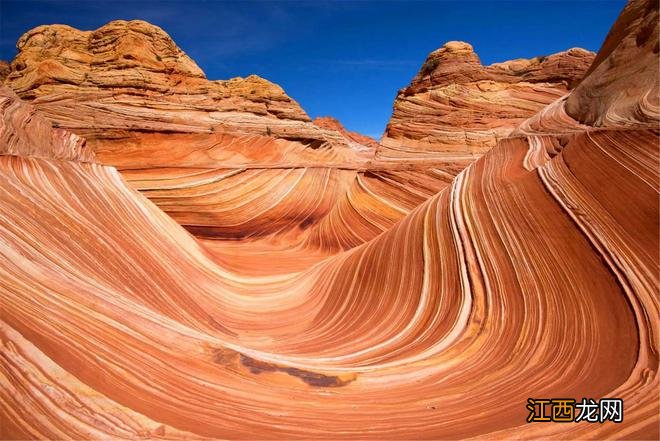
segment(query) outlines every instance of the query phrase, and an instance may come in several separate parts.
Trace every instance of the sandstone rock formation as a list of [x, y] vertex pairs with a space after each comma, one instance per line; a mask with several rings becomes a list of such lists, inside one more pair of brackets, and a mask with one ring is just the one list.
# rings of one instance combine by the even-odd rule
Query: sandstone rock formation
[[378, 141], [368, 136], [363, 135], [359, 133], [346, 130], [340, 122], [336, 118], [325, 116], [327, 117], [318, 117], [313, 120], [313, 123], [318, 126], [339, 132], [347, 138], [352, 140], [358, 143], [375, 149], [378, 145]]
[[[89, 144], [98, 154], [99, 161], [120, 167], [132, 168], [161, 165], [209, 165], [209, 156], [221, 150], [220, 160], [226, 165], [277, 164], [286, 155], [288, 165], [318, 161], [359, 163], [359, 148], [334, 131], [324, 130], [309, 122], [309, 118], [296, 102], [289, 98], [280, 87], [256, 76], [220, 81], [208, 81], [201, 70], [171, 39], [163, 30], [146, 22], [136, 20], [111, 22], [95, 31], [82, 31], [63, 25], [40, 26], [23, 35], [17, 45], [19, 53], [10, 65], [11, 71], [4, 82], [23, 99], [30, 100], [50, 120], [87, 138]], [[139, 155], [126, 154], [126, 144], [139, 151]], [[172, 159], [169, 154], [176, 143], [178, 155]], [[169, 157], [159, 162], [161, 156]]]
[[10, 72], [9, 63], [3, 60], [0, 60], [0, 82], [4, 81], [4, 80], [9, 73]]
[[[455, 175], [475, 158], [461, 154], [433, 156], [415, 151], [395, 155], [396, 161], [388, 161], [388, 150], [369, 138], [345, 131], [338, 122], [327, 118], [310, 123], [306, 114], [280, 87], [256, 76], [225, 81], [208, 81], [199, 67], [185, 55], [162, 29], [141, 21], [114, 21], [90, 33], [59, 25], [35, 27], [18, 41], [19, 55], [11, 62], [11, 71], [5, 83], [58, 127], [69, 129], [87, 140], [99, 163], [115, 166], [129, 182], [190, 231], [199, 236], [214, 239], [268, 238], [266, 249], [281, 242], [283, 234], [305, 248], [345, 249], [361, 244], [388, 229], [420, 203], [449, 184]], [[530, 82], [543, 77], [539, 72], [552, 71], [569, 78], [582, 70], [581, 60], [550, 57], [540, 66], [518, 61], [506, 67], [492, 68], [498, 79], [519, 77], [510, 72], [524, 71]], [[479, 63], [471, 63], [462, 74], [473, 77], [483, 75]], [[503, 116], [490, 105], [481, 117], [495, 121]], [[451, 113], [456, 115], [460, 105], [453, 103]], [[419, 84], [431, 79], [420, 76]]]
[[[627, 6], [596, 59], [601, 60], [573, 92], [545, 107], [454, 178], [442, 169], [405, 163], [398, 169], [372, 162], [368, 171], [335, 167], [280, 170], [245, 169], [252, 193], [241, 193], [239, 180], [222, 190], [238, 189], [221, 204], [225, 231], [246, 219], [272, 229], [272, 242], [215, 241], [213, 246], [189, 233], [130, 184], [113, 166], [95, 162], [76, 137], [41, 123], [30, 104], [18, 102], [9, 90], [1, 89], [0, 204], [0, 437], [4, 439], [410, 439], [450, 439], [472, 437], [487, 439], [658, 439], [660, 422], [658, 364], [660, 325], [659, 275], [660, 157], [658, 142], [657, 72], [621, 92], [621, 78], [635, 65], [638, 72], [652, 72], [639, 62], [658, 64], [658, 53], [651, 44], [630, 44], [652, 20], [657, 34], [657, 3], [636, 0]], [[619, 397], [625, 401], [622, 423], [526, 423], [528, 397]], [[291, 240], [292, 230], [282, 227], [299, 213], [326, 204], [320, 193], [334, 191], [339, 195], [324, 217], [308, 223], [303, 241]], [[195, 189], [189, 182], [230, 178], [175, 170], [172, 188]], [[154, 182], [166, 179], [162, 170], [156, 170]], [[576, 99], [578, 114], [568, 107]], [[608, 85], [595, 92], [589, 85]]]
[[582, 78], [594, 57], [593, 53], [577, 48], [551, 55], [528, 59], [520, 59], [483, 66], [469, 43], [452, 41], [430, 54], [410, 85], [399, 92], [395, 101], [393, 114], [382, 140], [383, 148], [379, 149], [377, 157], [381, 159], [463, 157], [476, 158], [494, 146], [498, 140], [504, 138], [523, 121], [566, 93], [570, 86]]
[[[653, 123], [660, 107], [657, 58], [660, 47], [658, 31], [658, 5], [648, 1], [642, 14], [636, 9], [642, 7], [634, 3], [629, 3], [624, 10], [621, 17], [610, 31], [598, 55], [589, 69], [590, 74], [567, 99], [566, 110], [569, 116], [582, 123], [595, 126], [648, 125]], [[634, 62], [630, 62], [634, 55]]]
[[[336, 169], [358, 170], [375, 155], [373, 146], [362, 145], [332, 128], [328, 129], [312, 123], [304, 111], [276, 85], [256, 76], [211, 82], [193, 61], [183, 53], [162, 29], [142, 21], [114, 21], [94, 31], [82, 31], [63, 25], [41, 26], [26, 33], [17, 44], [19, 50], [5, 83], [55, 125], [84, 137], [100, 163], [117, 167], [134, 187], [142, 191], [176, 219], [197, 234], [214, 237], [262, 236], [284, 228], [298, 230], [301, 223], [323, 217], [338, 196], [335, 192], [356, 176]], [[316, 201], [317, 192], [308, 190], [309, 208], [298, 210], [293, 206], [301, 201], [280, 201], [297, 188], [314, 185], [327, 181], [333, 186], [322, 203]], [[234, 209], [232, 201], [252, 193], [253, 202], [247, 201], [243, 211]], [[305, 168], [320, 166], [333, 169], [314, 171]], [[290, 219], [282, 224], [269, 220], [283, 217]], [[227, 219], [228, 206], [235, 216]], [[230, 188], [241, 187], [234, 194]], [[348, 180], [336, 186], [337, 180]]]
[[93, 151], [87, 147], [85, 139], [63, 129], [55, 129], [50, 122], [37, 113], [34, 106], [24, 103], [7, 87], [0, 87], [0, 154], [86, 162], [93, 162], [95, 158]]

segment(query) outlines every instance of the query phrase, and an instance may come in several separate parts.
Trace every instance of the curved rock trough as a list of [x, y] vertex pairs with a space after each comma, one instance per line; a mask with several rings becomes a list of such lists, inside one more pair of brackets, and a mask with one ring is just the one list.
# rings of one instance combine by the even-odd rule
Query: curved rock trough
[[[658, 393], [659, 283], [659, 162], [658, 3], [634, 0], [626, 6], [597, 55], [578, 49], [531, 60], [516, 60], [484, 67], [467, 43], [451, 42], [432, 53], [410, 86], [398, 93], [389, 127], [380, 142], [346, 131], [335, 119], [312, 120], [280, 87], [256, 76], [211, 82], [162, 30], [145, 22], [113, 22], [89, 33], [58, 25], [37, 27], [18, 40], [19, 54], [9, 65], [0, 94], [0, 437], [4, 439], [510, 439], [658, 439]], [[623, 398], [626, 408], [622, 423], [527, 423], [527, 398]]]

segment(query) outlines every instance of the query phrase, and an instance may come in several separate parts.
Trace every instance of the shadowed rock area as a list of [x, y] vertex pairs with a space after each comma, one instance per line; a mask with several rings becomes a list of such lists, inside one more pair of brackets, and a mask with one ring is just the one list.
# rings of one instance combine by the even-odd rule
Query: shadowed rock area
[[[378, 144], [345, 130], [335, 120], [312, 121], [278, 86], [256, 77], [211, 82], [160, 28], [144, 22], [112, 22], [92, 32], [59, 25], [38, 27], [24, 35], [0, 93], [0, 433], [1, 439], [459, 439], [658, 439], [659, 422], [659, 182], [658, 4], [641, 0], [628, 3], [596, 56], [576, 49], [547, 57], [482, 66], [468, 44], [453, 42], [434, 52], [410, 86], [399, 94], [387, 133]], [[529, 397], [620, 398], [626, 403], [622, 423], [527, 423]]]

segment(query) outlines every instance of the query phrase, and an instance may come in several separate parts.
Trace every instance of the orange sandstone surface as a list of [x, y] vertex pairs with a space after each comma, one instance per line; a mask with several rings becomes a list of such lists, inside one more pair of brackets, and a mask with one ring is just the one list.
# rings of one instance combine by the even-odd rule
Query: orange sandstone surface
[[[658, 397], [659, 273], [659, 177], [658, 6], [654, 1], [628, 2], [596, 57], [580, 50], [482, 68], [466, 43], [449, 43], [431, 56], [442, 58], [454, 50], [469, 55], [471, 67], [449, 63], [417, 76], [408, 95], [400, 94], [387, 132], [379, 144], [347, 132], [333, 121], [313, 122], [279, 87], [257, 77], [211, 82], [161, 29], [143, 22], [113, 22], [91, 33], [62, 26], [41, 26], [23, 36], [0, 93], [0, 437], [4, 439], [519, 439], [658, 439], [660, 423]], [[619, 397], [626, 402], [623, 423], [526, 423], [528, 397]]]
[[379, 142], [368, 136], [363, 135], [359, 133], [346, 130], [340, 122], [335, 118], [325, 116], [327, 117], [318, 117], [313, 120], [314, 125], [321, 127], [337, 131], [346, 137], [360, 144], [371, 147], [375, 149]]
[[470, 44], [453, 40], [430, 54], [411, 84], [399, 92], [394, 104], [394, 111], [382, 141], [383, 146], [378, 152], [378, 158], [397, 160], [407, 157], [424, 158], [453, 157], [477, 158], [495, 145], [497, 141], [505, 137], [522, 122], [550, 103], [564, 95], [575, 82], [581, 79], [596, 55], [586, 50], [575, 48], [560, 53], [528, 59], [520, 59], [483, 66]]

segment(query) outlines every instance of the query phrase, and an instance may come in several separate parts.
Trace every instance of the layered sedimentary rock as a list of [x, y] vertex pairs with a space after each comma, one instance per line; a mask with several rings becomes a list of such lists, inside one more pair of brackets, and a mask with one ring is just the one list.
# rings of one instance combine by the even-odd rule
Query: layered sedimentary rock
[[[568, 98], [566, 104], [566, 113], [579, 122], [595, 126], [643, 126], [655, 123], [660, 104], [659, 100], [660, 90], [657, 61], [660, 44], [658, 32], [658, 6], [649, 1], [643, 14], [639, 14], [638, 5], [632, 3], [627, 5], [620, 18], [609, 33], [598, 55], [589, 69], [590, 74]], [[635, 53], [636, 59], [632, 62], [630, 53]]]
[[[156, 165], [217, 165], [209, 159], [221, 161], [226, 165], [277, 164], [285, 154], [289, 163], [318, 161], [359, 163], [358, 149], [335, 131], [324, 130], [311, 123], [305, 112], [278, 86], [255, 75], [223, 81], [209, 81], [201, 70], [161, 29], [144, 21], [113, 21], [95, 31], [82, 31], [63, 25], [40, 26], [24, 34], [16, 45], [20, 52], [10, 64], [11, 71], [4, 82], [22, 98], [30, 101], [48, 118], [60, 127], [69, 129], [86, 138], [101, 162], [120, 167], [133, 168]], [[224, 157], [213, 157], [215, 151], [223, 151]], [[154, 156], [167, 157], [159, 162]]]
[[[628, 45], [658, 6], [642, 1], [629, 3], [603, 48], [624, 62], [599, 64], [572, 94], [549, 105], [462, 172], [434, 194], [431, 170], [333, 170], [337, 173], [355, 173], [344, 202], [308, 228], [320, 234], [314, 248], [307, 242], [288, 253], [266, 248], [209, 247], [129, 185], [116, 168], [75, 157], [31, 153], [48, 151], [58, 130], [39, 124], [31, 136], [24, 130], [33, 110], [3, 90], [2, 139], [30, 148], [0, 150], [0, 196], [0, 436], [4, 439], [201, 439], [447, 439], [473, 437], [488, 439], [656, 439], [659, 435], [658, 368], [660, 310], [658, 266], [659, 172], [658, 125], [657, 76], [634, 86], [635, 97], [620, 93], [618, 78], [640, 60], [659, 61], [652, 45]], [[527, 423], [527, 398], [623, 398], [623, 423]], [[574, 92], [585, 115], [607, 103], [611, 113], [596, 126], [569, 116]], [[378, 213], [384, 215], [359, 225], [350, 210]], [[336, 248], [337, 241], [363, 235], [366, 243]], [[587, 89], [604, 77], [611, 79], [601, 93]], [[388, 228], [386, 207], [403, 219]], [[385, 230], [369, 240], [369, 225]], [[289, 215], [285, 209], [270, 221], [279, 223]], [[246, 178], [269, 183], [274, 179], [252, 175]], [[286, 242], [290, 231], [283, 229], [276, 235]]]
[[400, 90], [394, 103], [393, 113], [382, 140], [383, 147], [379, 149], [377, 157], [382, 159], [463, 157], [476, 158], [494, 146], [498, 140], [505, 137], [522, 122], [550, 103], [567, 93], [569, 87], [581, 79], [596, 54], [576, 47], [567, 51], [531, 59], [520, 59], [483, 66], [470, 44], [453, 40], [430, 54], [409, 86]]
[[[338, 121], [327, 117], [311, 123], [304, 111], [277, 86], [256, 76], [226, 81], [210, 81], [161, 29], [141, 21], [115, 21], [91, 33], [59, 25], [39, 27], [25, 34], [18, 42], [19, 55], [13, 60], [6, 84], [40, 111], [56, 127], [69, 129], [86, 138], [99, 163], [115, 166], [129, 182], [190, 231], [202, 238], [239, 240], [268, 238], [262, 248], [280, 250], [281, 236], [287, 236], [284, 246], [324, 249], [345, 249], [360, 244], [385, 231], [421, 202], [444, 187], [466, 165], [466, 161], [432, 161], [419, 168], [404, 161], [394, 164], [381, 164], [373, 160], [377, 144], [373, 139], [345, 130]], [[250, 243], [250, 249], [263, 246]], [[207, 243], [215, 251], [215, 242]]]
[[0, 82], [4, 81], [4, 80], [9, 73], [10, 72], [9, 63], [3, 60], [0, 60]]
[[325, 116], [327, 117], [318, 117], [313, 120], [314, 125], [321, 127], [337, 131], [341, 133], [346, 137], [358, 143], [375, 149], [378, 145], [378, 141], [368, 136], [359, 133], [346, 130], [340, 122], [336, 118]]
[[[54, 126], [67, 129], [85, 138], [99, 163], [117, 167], [135, 188], [139, 189], [190, 230], [204, 236], [219, 237], [263, 236], [286, 227], [300, 231], [299, 224], [323, 217], [338, 196], [335, 189], [349, 185], [356, 175], [334, 169], [358, 170], [374, 157], [374, 146], [363, 145], [333, 128], [328, 129], [312, 123], [304, 111], [276, 85], [256, 76], [220, 81], [209, 81], [201, 70], [172, 40], [162, 29], [142, 21], [114, 21], [94, 31], [82, 31], [63, 25], [40, 26], [26, 33], [18, 42], [19, 53], [12, 62], [5, 84], [40, 111]], [[311, 207], [296, 211], [296, 199], [306, 200], [304, 193], [290, 201], [281, 200], [303, 186], [318, 185], [327, 182], [331, 187], [324, 202], [311, 201]], [[242, 200], [249, 192], [254, 200], [244, 200], [243, 211], [231, 204], [236, 184]], [[272, 224], [268, 220], [288, 214], [289, 222]], [[316, 172], [307, 168], [323, 166], [333, 170]], [[236, 214], [231, 220], [226, 217], [228, 208]]]
[[[85, 138], [100, 163], [117, 167], [133, 188], [139, 190], [195, 235], [212, 239], [266, 239], [265, 248], [278, 248], [286, 234], [285, 246], [346, 249], [364, 242], [385, 231], [425, 199], [444, 188], [458, 172], [474, 160], [474, 156], [461, 154], [430, 156], [411, 151], [390, 162], [385, 148], [370, 138], [347, 131], [335, 119], [323, 117], [311, 123], [304, 111], [277, 86], [256, 76], [209, 82], [196, 64], [182, 52], [162, 29], [141, 21], [115, 21], [91, 32], [60, 25], [38, 27], [25, 34], [18, 42], [19, 55], [13, 60], [6, 84], [43, 113], [57, 127], [66, 128]], [[551, 72], [563, 79], [579, 75], [582, 59], [552, 56], [542, 64], [528, 66], [520, 60], [498, 67], [483, 68], [478, 62], [467, 64], [461, 72], [448, 79], [458, 81], [462, 74], [486, 84], [482, 70], [498, 72], [489, 76], [499, 80], [523, 77], [534, 82]], [[490, 106], [480, 117], [494, 121], [503, 116]], [[455, 65], [448, 61], [436, 70], [432, 78]], [[461, 105], [451, 104], [451, 114], [459, 113]], [[432, 77], [419, 77], [419, 88]]]
[[34, 107], [22, 102], [8, 87], [0, 87], [0, 154], [7, 155], [26, 156], [85, 162], [92, 162], [96, 159], [94, 153], [86, 144], [86, 140], [66, 130], [53, 128], [51, 123], [38, 113]]

